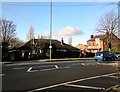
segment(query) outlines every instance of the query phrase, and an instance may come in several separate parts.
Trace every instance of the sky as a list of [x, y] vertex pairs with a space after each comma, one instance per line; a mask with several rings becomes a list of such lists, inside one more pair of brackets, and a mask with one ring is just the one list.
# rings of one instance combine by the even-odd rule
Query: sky
[[[72, 37], [72, 45], [75, 46], [79, 44], [87, 44], [87, 40], [91, 39], [90, 38], [90, 35], [95, 35], [97, 34], [95, 30], [97, 26], [97, 24], [99, 20], [105, 13], [110, 11], [111, 10], [118, 12], [118, 10], [117, 1], [112, 2], [112, 5], [111, 2], [96, 2], [96, 0], [92, 0], [92, 2], [56, 2], [52, 2], [52, 39], [56, 39], [60, 41], [61, 41], [61, 38], [63, 38], [65, 43], [68, 43], [68, 38], [71, 37]], [[1, 17], [7, 20], [13, 21], [16, 25], [16, 29], [17, 37], [26, 42], [27, 34], [31, 25], [34, 29], [35, 38], [37, 38], [39, 34], [40, 35], [49, 36], [50, 28], [50, 2], [14, 2], [16, 1], [7, 2], [10, 0], [6, 0], [6, 2], [4, 2], [2, 2], [2, 12]]]

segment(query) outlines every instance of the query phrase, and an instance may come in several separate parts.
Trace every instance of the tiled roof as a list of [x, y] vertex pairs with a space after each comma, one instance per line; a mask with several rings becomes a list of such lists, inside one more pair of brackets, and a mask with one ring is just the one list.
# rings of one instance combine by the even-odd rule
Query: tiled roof
[[[34, 45], [36, 45], [36, 48], [38, 46], [42, 48], [42, 45], [45, 44], [50, 44], [50, 39], [35, 39], [33, 40], [33, 39], [29, 41], [18, 49], [23, 50], [32, 50], [32, 44], [34, 41]], [[57, 47], [55, 48], [61, 49], [74, 50], [78, 50], [78, 49], [70, 45], [63, 43], [65, 44], [61, 45], [61, 42], [57, 40], [51, 40], [51, 44], [55, 46]]]
[[79, 49], [83, 49], [87, 48], [87, 46], [82, 44], [79, 44], [75, 47]]
[[100, 38], [100, 40], [103, 40], [107, 37], [104, 35], [97, 35], [92, 38], [87, 41], [95, 41], [96, 38]]
[[91, 41], [95, 41], [96, 38], [100, 38], [100, 40], [108, 40], [112, 42], [113, 43], [120, 43], [120, 39], [115, 35], [112, 33], [108, 35], [110, 35], [111, 35], [112, 38], [110, 38], [110, 36], [109, 36], [108, 37], [104, 34], [105, 35], [100, 35], [92, 36], [94, 37], [90, 39], [86, 42]]

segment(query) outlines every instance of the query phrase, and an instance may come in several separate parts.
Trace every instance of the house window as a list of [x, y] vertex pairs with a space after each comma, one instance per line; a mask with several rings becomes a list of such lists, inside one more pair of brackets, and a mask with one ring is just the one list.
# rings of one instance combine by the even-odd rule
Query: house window
[[57, 51], [66, 52], [68, 50], [62, 49], [57, 49]]
[[88, 46], [91, 46], [91, 43], [89, 41]]

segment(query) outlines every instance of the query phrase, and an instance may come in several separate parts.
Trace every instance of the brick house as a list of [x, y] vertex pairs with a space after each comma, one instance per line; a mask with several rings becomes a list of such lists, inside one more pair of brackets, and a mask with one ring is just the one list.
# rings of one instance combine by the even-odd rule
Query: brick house
[[[87, 50], [89, 52], [96, 53], [99, 49], [103, 50], [107, 50], [106, 47], [106, 45], [107, 47], [110, 42], [112, 45], [112, 46], [120, 43], [120, 39], [115, 35], [113, 33], [109, 34], [107, 33], [103, 35], [99, 34], [101, 35], [94, 35], [96, 36], [91, 35], [89, 40], [87, 42], [87, 47], [88, 45]], [[119, 47], [118, 46], [118, 48], [119, 48]]]
[[76, 46], [75, 47], [81, 50], [86, 50], [87, 49], [87, 45], [81, 44], [79, 44]]

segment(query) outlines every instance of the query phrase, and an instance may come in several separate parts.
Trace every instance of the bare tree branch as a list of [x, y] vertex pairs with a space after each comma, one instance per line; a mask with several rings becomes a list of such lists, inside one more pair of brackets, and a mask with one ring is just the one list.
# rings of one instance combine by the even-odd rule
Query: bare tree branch
[[2, 27], [2, 31], [1, 38], [2, 36], [2, 41], [6, 41], [7, 42], [8, 41], [9, 42], [11, 37], [12, 39], [15, 35], [16, 28], [14, 23], [10, 21], [8, 21], [4, 19], [1, 20]]
[[96, 31], [99, 33], [104, 33], [109, 32], [107, 33], [112, 33], [116, 34], [118, 27], [118, 20], [117, 22], [118, 18], [117, 13], [116, 13], [112, 10], [108, 12], [102, 16], [98, 22], [98, 27], [97, 25]]
[[[19, 40], [19, 39], [15, 37], [16, 35], [16, 26], [12, 21], [8, 21], [4, 19], [0, 19], [0, 24], [2, 25], [1, 29], [2, 27], [1, 34], [1, 39], [3, 43], [8, 43], [6, 44], [10, 45], [11, 48], [20, 46], [20, 44], [25, 43]], [[18, 43], [21, 43], [17, 46], [18, 45], [14, 45]]]
[[29, 30], [27, 34], [27, 41], [32, 40], [30, 39], [34, 39], [34, 28], [31, 26], [33, 25], [31, 25]]

